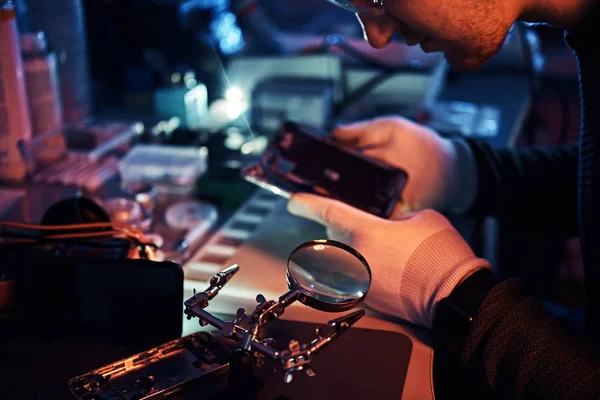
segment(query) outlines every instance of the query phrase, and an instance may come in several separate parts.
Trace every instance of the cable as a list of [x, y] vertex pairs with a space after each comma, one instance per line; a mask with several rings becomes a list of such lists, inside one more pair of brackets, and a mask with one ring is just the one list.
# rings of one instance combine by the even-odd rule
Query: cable
[[570, 105], [568, 97], [553, 83], [550, 83], [550, 86], [553, 90], [557, 96], [560, 105], [561, 111], [561, 125], [558, 140], [558, 144], [562, 144], [567, 143], [569, 134], [570, 122]]
[[46, 254], [59, 255], [65, 256], [86, 254], [88, 256], [98, 256], [110, 259], [115, 257], [122, 258], [140, 258], [154, 260], [156, 259], [156, 247], [154, 244], [144, 245], [134, 242], [129, 238], [119, 238], [109, 237], [101, 239], [90, 239], [82, 241], [81, 239], [69, 239], [53, 240], [46, 238], [41, 239], [37, 238], [31, 239], [14, 239], [4, 243], [4, 238], [0, 236], [0, 251], [7, 247], [14, 250], [19, 249], [30, 252], [36, 252], [41, 251]]
[[381, 84], [395, 75], [395, 71], [383, 71], [368, 80], [344, 98], [344, 99], [336, 108], [334, 112], [334, 119], [340, 118], [346, 110], [366, 96], [379, 86]]
[[43, 225], [23, 223], [13, 222], [0, 222], [0, 226], [15, 227], [26, 229], [47, 230], [70, 230], [85, 229], [96, 228], [117, 227], [129, 230], [135, 232], [142, 234], [140, 231], [133, 227], [123, 223], [111, 222], [87, 223], [76, 224], [60, 225]]
[[[131, 241], [123, 238], [116, 238], [112, 237], [108, 240], [100, 241], [84, 241], [72, 239], [68, 240], [49, 240], [45, 239], [41, 241], [35, 238], [28, 238], [18, 239], [18, 235], [15, 235], [13, 240], [13, 236], [8, 236], [12, 240], [9, 242], [4, 242], [1, 240], [7, 236], [0, 237], [0, 247], [5, 246], [24, 245], [22, 246], [49, 245], [57, 244], [68, 245], [76, 245], [80, 247], [88, 247], [99, 248], [116, 249], [118, 248], [127, 249], [131, 248]], [[156, 246], [153, 244], [148, 244], [151, 246]]]
[[[525, 22], [518, 22], [516, 26], [519, 33], [519, 39], [522, 49], [527, 74], [530, 87], [530, 94], [533, 106], [539, 96], [541, 88], [541, 81], [535, 70], [533, 57], [533, 53], [530, 42], [527, 38], [527, 28]], [[560, 105], [561, 113], [561, 121], [558, 142], [560, 144], [565, 143], [568, 139], [570, 123], [569, 108], [569, 100], [553, 82], [548, 83], [557, 96]], [[533, 145], [535, 139], [532, 128], [528, 138], [528, 144]]]
[[70, 242], [77, 243], [83, 243], [100, 239], [109, 240], [126, 240], [134, 247], [149, 246], [156, 247], [155, 243], [147, 242], [142, 242], [129, 236], [123, 235], [118, 231], [107, 231], [106, 233], [100, 232], [89, 234], [54, 235], [52, 235], [37, 237], [25, 235], [19, 235], [3, 233], [0, 237], [0, 245], [8, 245], [16, 243], [44, 244], [61, 243], [66, 243]]
[[530, 94], [532, 98], [532, 102], [536, 99], [539, 93], [540, 81], [536, 73], [531, 45], [527, 37], [527, 28], [524, 22], [517, 21], [515, 25], [518, 33], [520, 43], [527, 76], [529, 84]]
[[59, 231], [64, 230], [68, 231], [77, 230], [84, 230], [108, 228], [119, 228], [127, 232], [133, 237], [137, 239], [144, 237], [144, 233], [133, 227], [123, 223], [109, 222], [111, 223], [88, 223], [64, 225], [42, 225], [11, 222], [0, 222], [0, 228], [4, 228], [8, 227], [26, 229], [26, 230], [53, 231]]
[[[524, 22], [520, 21], [516, 21], [515, 26], [518, 34], [524, 61], [526, 73], [528, 80], [532, 109], [534, 107], [539, 96], [540, 87], [541, 87], [539, 78], [536, 73], [534, 64], [532, 47], [527, 37], [527, 28]], [[535, 143], [535, 130], [533, 127], [529, 127], [526, 137], [527, 144], [532, 147]]]
[[[147, 240], [144, 234], [140, 231], [128, 225], [120, 223], [89, 223], [70, 225], [40, 225], [9, 222], [0, 222], [1, 233], [0, 234], [0, 245], [4, 246], [9, 245], [17, 245], [26, 244], [33, 245], [74, 242], [80, 244], [88, 244], [87, 241], [96, 241], [100, 239], [121, 240], [129, 241], [129, 248], [138, 248], [141, 256], [148, 256], [148, 247], [158, 248], [153, 242]], [[38, 231], [42, 235], [36, 236], [3, 232], [7, 228], [12, 228]], [[87, 230], [84, 232], [72, 232], [84, 229]], [[97, 229], [110, 228], [110, 230], [99, 230]], [[52, 234], [44, 233], [47, 231], [52, 231]], [[56, 233], [56, 231], [64, 231], [64, 233]], [[97, 230], [91, 232], [90, 229]]]

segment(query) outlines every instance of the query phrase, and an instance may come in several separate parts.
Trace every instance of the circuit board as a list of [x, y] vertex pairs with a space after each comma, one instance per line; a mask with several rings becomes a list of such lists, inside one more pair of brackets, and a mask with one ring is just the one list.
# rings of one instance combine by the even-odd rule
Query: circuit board
[[78, 400], [154, 400], [167, 398], [213, 378], [225, 374], [228, 370], [229, 349], [210, 334], [205, 332], [199, 332], [161, 345], [69, 380], [68, 387]]

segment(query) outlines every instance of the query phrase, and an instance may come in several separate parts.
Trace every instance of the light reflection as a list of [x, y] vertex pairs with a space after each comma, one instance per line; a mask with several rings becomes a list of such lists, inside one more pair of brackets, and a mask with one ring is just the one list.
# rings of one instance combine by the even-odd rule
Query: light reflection
[[233, 102], [241, 102], [243, 95], [241, 88], [233, 86], [226, 90], [225, 97], [230, 103]]
[[180, 82], [182, 78], [180, 73], [176, 72], [171, 75], [171, 82], [175, 84]]

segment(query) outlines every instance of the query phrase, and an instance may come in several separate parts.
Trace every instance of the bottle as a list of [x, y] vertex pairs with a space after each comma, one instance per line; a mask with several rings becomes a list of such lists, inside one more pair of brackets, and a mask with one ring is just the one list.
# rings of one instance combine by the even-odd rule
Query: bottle
[[57, 55], [59, 84], [63, 113], [63, 118], [66, 124], [76, 124], [92, 116], [92, 89], [89, 74], [89, 66], [85, 17], [83, 0], [26, 0], [27, 6], [27, 18], [30, 32], [44, 31]]
[[56, 55], [49, 48], [44, 32], [38, 32], [21, 35], [21, 43], [23, 64], [32, 128], [32, 150], [36, 160], [43, 163], [55, 161], [65, 154], [66, 148], [63, 132], [63, 124], [62, 111], [59, 92]]
[[23, 181], [27, 174], [27, 169], [23, 154], [25, 148], [31, 137], [31, 125], [22, 66], [19, 38], [16, 23], [16, 13], [11, 1], [5, 2], [0, 1], [0, 180], [13, 183]]

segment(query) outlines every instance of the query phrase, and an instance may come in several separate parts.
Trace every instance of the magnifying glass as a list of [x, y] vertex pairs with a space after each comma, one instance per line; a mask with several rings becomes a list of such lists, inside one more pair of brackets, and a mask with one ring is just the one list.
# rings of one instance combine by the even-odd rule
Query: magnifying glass
[[371, 284], [371, 271], [367, 262], [361, 254], [343, 243], [330, 240], [315, 240], [298, 246], [290, 255], [287, 264], [287, 279], [290, 290], [289, 295], [299, 292], [297, 300], [310, 307], [318, 310], [330, 312], [339, 312], [351, 309], [363, 302]]

